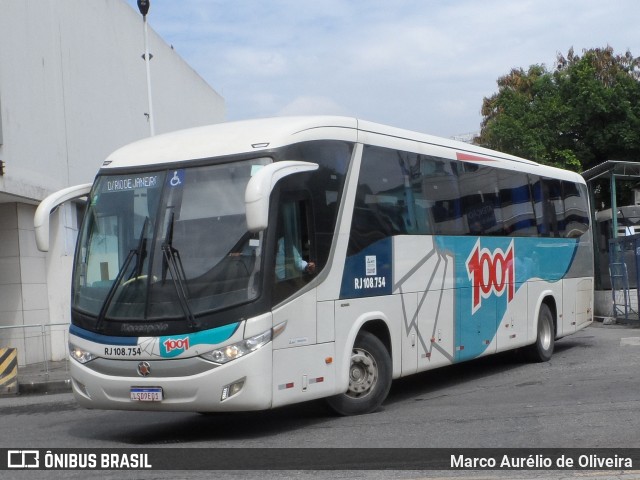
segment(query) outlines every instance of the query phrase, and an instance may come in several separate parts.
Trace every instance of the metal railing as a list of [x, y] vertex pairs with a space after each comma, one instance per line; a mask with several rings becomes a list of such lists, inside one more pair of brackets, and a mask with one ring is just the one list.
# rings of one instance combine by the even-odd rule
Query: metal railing
[[[23, 333], [22, 338], [24, 341], [24, 352], [22, 352], [25, 360], [34, 355], [29, 355], [30, 348], [41, 348], [42, 362], [32, 362], [35, 363], [44, 363], [44, 368], [47, 375], [49, 374], [49, 364], [51, 360], [52, 353], [51, 344], [53, 340], [52, 335], [52, 327], [66, 327], [57, 331], [57, 332], [64, 335], [62, 348], [66, 351], [68, 343], [68, 329], [69, 323], [50, 323], [46, 324], [32, 324], [9, 326], [0, 326], [0, 346], [12, 346], [10, 345], [3, 345], [8, 342], [4, 339], [3, 332], [21, 329]], [[39, 338], [40, 337], [39, 347], [32, 347], [30, 340]], [[35, 328], [35, 333], [28, 333], [34, 331]], [[66, 354], [63, 356], [66, 360]], [[20, 355], [20, 348], [18, 350]], [[27, 364], [26, 360], [24, 363]]]
[[613, 308], [613, 313], [616, 318], [624, 317], [625, 320], [638, 320], [640, 309], [639, 303], [640, 299], [640, 235], [623, 236], [609, 240], [609, 269], [611, 281]]

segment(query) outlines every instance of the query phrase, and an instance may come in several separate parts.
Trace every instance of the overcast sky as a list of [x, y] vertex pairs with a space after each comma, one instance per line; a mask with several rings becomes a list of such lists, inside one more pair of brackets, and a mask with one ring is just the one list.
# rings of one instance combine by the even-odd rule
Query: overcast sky
[[[482, 99], [497, 91], [496, 79], [516, 67], [544, 64], [551, 68], [558, 52], [566, 54], [570, 46], [578, 53], [587, 48], [612, 46], [617, 54], [628, 50], [640, 57], [640, 1], [634, 0], [246, 0], [151, 0], [148, 23], [168, 43], [226, 100], [227, 120], [299, 114], [334, 114], [350, 116], [447, 137], [480, 131]], [[126, 0], [137, 9], [136, 0]]]

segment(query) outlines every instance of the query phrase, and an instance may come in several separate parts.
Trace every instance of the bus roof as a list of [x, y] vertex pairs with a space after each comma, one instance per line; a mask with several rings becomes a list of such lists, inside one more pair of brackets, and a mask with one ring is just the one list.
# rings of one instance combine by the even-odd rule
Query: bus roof
[[329, 116], [301, 116], [297, 117], [278, 117], [230, 122], [181, 130], [146, 138], [127, 145], [110, 154], [103, 164], [103, 169], [134, 167], [144, 167], [239, 154], [259, 154], [282, 146], [311, 140], [330, 139], [364, 143], [434, 155], [433, 147], [442, 157], [542, 175], [583, 183], [582, 177], [576, 173], [538, 164], [532, 161], [462, 142], [366, 121], [351, 117]]

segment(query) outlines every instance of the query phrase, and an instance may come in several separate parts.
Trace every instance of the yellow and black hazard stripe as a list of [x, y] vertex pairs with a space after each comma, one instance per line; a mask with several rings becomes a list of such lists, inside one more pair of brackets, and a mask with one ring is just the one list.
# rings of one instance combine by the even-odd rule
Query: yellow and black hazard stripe
[[18, 372], [17, 357], [17, 348], [0, 348], [0, 394], [17, 393], [18, 385], [18, 380], [17, 376]]

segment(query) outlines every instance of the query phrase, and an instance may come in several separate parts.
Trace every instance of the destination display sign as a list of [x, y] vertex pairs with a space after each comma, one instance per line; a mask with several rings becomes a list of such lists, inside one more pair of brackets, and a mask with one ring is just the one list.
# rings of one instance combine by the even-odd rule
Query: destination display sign
[[136, 190], [142, 188], [152, 189], [160, 187], [162, 184], [162, 179], [160, 174], [138, 174], [135, 175], [111, 177], [103, 179], [101, 186], [101, 192], [105, 193]]

